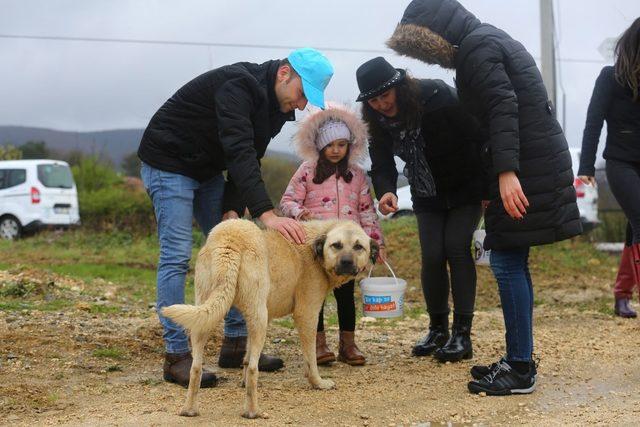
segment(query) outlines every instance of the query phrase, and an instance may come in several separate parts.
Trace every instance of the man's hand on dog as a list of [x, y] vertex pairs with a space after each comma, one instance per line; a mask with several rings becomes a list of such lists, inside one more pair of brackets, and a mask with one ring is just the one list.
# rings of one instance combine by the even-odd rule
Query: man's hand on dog
[[304, 229], [299, 222], [292, 218], [280, 217], [275, 214], [272, 210], [265, 212], [259, 217], [266, 227], [276, 230], [282, 234], [286, 238], [292, 242], [299, 244], [304, 243], [306, 238]]

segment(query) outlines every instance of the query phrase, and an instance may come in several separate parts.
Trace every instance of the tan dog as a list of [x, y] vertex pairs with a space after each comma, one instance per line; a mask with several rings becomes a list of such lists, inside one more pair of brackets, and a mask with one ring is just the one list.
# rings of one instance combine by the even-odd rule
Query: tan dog
[[376, 260], [378, 249], [376, 243], [367, 236], [360, 226], [350, 221], [314, 221], [302, 223], [306, 233], [306, 243], [298, 245], [289, 242], [276, 231], [262, 230], [248, 220], [230, 220], [221, 223], [212, 230], [204, 246], [199, 253], [195, 268], [196, 305], [175, 305], [163, 308], [162, 313], [190, 331], [193, 359], [186, 402], [180, 414], [186, 416], [198, 416], [196, 399], [200, 384], [205, 343], [232, 305], [237, 307], [244, 315], [248, 331], [247, 350], [244, 361], [244, 380], [246, 395], [243, 417], [255, 418], [260, 415], [257, 399], [258, 360], [265, 342], [268, 320], [292, 314], [299, 334], [304, 360], [304, 372], [312, 386], [319, 389], [334, 388], [334, 383], [319, 376], [316, 362], [315, 339], [319, 311], [328, 292], [362, 273], [370, 263]]

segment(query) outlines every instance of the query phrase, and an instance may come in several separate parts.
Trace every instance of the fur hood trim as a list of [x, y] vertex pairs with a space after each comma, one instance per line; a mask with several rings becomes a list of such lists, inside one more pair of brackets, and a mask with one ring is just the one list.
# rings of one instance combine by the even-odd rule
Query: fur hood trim
[[399, 24], [391, 37], [386, 43], [388, 47], [400, 54], [431, 64], [436, 64], [445, 68], [454, 69], [454, 64], [455, 48], [441, 36], [426, 27], [413, 24]]
[[349, 166], [360, 165], [367, 155], [366, 151], [368, 136], [368, 132], [366, 124], [360, 119], [358, 114], [345, 105], [334, 103], [327, 103], [326, 109], [315, 112], [309, 115], [301, 121], [299, 128], [294, 137], [293, 143], [297, 153], [304, 161], [315, 162], [319, 159], [319, 152], [315, 143], [318, 131], [321, 125], [328, 120], [339, 120], [345, 123], [349, 129], [351, 134], [351, 143], [349, 155]]

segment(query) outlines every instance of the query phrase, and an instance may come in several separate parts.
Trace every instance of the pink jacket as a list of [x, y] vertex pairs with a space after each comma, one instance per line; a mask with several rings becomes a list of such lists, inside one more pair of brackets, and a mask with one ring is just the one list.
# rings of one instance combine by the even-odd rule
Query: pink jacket
[[[319, 219], [350, 219], [361, 225], [368, 235], [382, 246], [384, 242], [367, 180], [364, 172], [358, 164], [366, 155], [367, 130], [365, 125], [355, 113], [340, 105], [328, 103], [326, 109], [312, 114], [302, 122], [294, 140], [295, 147], [298, 153], [305, 161], [298, 169], [292, 178], [281, 200], [280, 207], [284, 215], [298, 219], [306, 212]], [[342, 179], [336, 179], [335, 175], [328, 178], [321, 184], [313, 183], [318, 153], [315, 143], [318, 128], [328, 119], [339, 119], [348, 125], [352, 135], [349, 159], [349, 169], [353, 175], [351, 182], [347, 183]]]
[[315, 184], [313, 180], [315, 173], [315, 163], [304, 162], [298, 169], [292, 178], [280, 202], [280, 207], [284, 215], [298, 219], [307, 211], [316, 219], [350, 219], [361, 225], [365, 232], [380, 245], [385, 245], [367, 180], [364, 171], [358, 167], [350, 167], [353, 177], [350, 183], [346, 183], [343, 179], [336, 179], [335, 175], [328, 178], [321, 184]]

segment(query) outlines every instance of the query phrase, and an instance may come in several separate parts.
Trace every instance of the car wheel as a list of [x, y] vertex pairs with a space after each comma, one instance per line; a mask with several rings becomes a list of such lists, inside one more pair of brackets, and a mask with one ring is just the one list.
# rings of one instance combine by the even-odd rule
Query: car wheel
[[8, 215], [0, 218], [0, 238], [7, 240], [16, 240], [21, 236], [22, 232], [22, 227], [18, 219], [12, 216]]
[[394, 214], [392, 218], [394, 219], [404, 217], [410, 216], [414, 215], [413, 211], [409, 210], [400, 210]]

